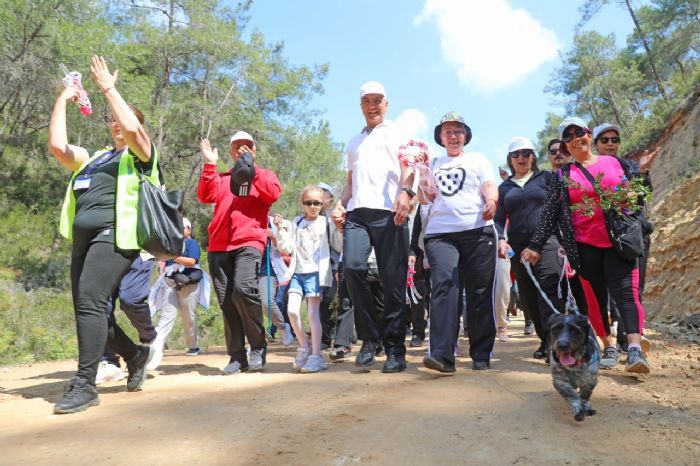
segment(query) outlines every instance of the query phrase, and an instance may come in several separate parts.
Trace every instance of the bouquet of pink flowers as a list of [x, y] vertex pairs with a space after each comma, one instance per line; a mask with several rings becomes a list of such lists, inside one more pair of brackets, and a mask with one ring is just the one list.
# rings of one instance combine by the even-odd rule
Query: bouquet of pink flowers
[[[623, 176], [620, 184], [616, 185], [611, 188], [606, 188], [601, 185], [602, 173], [597, 176], [593, 186], [594, 192], [599, 199], [583, 194], [581, 202], [575, 203], [571, 206], [572, 210], [578, 212], [584, 216], [593, 217], [595, 208], [599, 206], [604, 211], [613, 211], [620, 215], [630, 215], [639, 212], [643, 207], [644, 203], [651, 201], [651, 190], [640, 177], [634, 177], [630, 180]], [[582, 189], [581, 185], [567, 177], [564, 177], [565, 186], [577, 189]]]
[[80, 112], [85, 116], [91, 115], [92, 111], [91, 103], [87, 93], [82, 86], [81, 81], [81, 73], [74, 71], [68, 71], [64, 64], [60, 64], [61, 69], [64, 74], [62, 81], [65, 87], [69, 87], [75, 85], [79, 90], [79, 96], [77, 102]]

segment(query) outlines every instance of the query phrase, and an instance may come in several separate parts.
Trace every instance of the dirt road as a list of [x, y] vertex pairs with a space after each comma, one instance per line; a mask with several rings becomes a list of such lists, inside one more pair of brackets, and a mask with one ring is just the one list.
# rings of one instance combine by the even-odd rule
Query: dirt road
[[53, 416], [52, 407], [75, 368], [74, 360], [0, 368], [0, 464], [266, 464], [294, 465], [411, 464], [525, 465], [700, 464], [700, 347], [697, 339], [659, 329], [647, 332], [653, 344], [649, 360], [654, 370], [650, 376], [627, 376], [621, 367], [602, 373], [592, 401], [599, 414], [575, 423], [564, 400], [553, 390], [547, 365], [529, 357], [537, 345], [534, 338], [522, 335], [522, 320], [513, 324], [511, 342], [497, 343], [491, 371], [472, 372], [469, 357], [460, 357], [456, 375], [439, 377], [422, 369], [423, 349], [409, 349], [409, 370], [400, 374], [380, 374], [381, 361], [371, 373], [359, 373], [351, 363], [332, 364], [324, 374], [291, 374], [294, 349], [273, 345], [265, 372], [224, 377], [220, 371], [228, 357], [217, 347], [198, 357], [185, 357], [180, 350], [168, 352], [160, 369], [149, 376], [141, 392], [127, 394], [123, 380], [99, 386], [101, 405], [75, 415]]

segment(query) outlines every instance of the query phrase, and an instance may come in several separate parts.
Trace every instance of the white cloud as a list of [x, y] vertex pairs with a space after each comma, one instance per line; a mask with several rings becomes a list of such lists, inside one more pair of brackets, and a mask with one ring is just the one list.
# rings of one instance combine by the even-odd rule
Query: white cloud
[[426, 114], [416, 109], [406, 109], [394, 120], [395, 124], [399, 127], [402, 133], [421, 140], [428, 142], [427, 137], [429, 128]]
[[553, 30], [544, 27], [525, 10], [513, 8], [507, 0], [460, 0], [426, 0], [423, 11], [413, 19], [415, 27], [427, 23], [435, 23], [440, 33], [442, 57], [448, 64], [455, 67], [461, 84], [468, 88], [480, 91], [493, 91], [508, 87], [535, 70], [544, 63], [557, 57], [559, 43]]

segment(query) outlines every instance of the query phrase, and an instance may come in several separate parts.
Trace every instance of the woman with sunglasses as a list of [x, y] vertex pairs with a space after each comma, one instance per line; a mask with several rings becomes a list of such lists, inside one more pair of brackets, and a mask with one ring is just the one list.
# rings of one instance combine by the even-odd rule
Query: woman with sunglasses
[[[516, 278], [521, 304], [533, 320], [537, 334], [540, 339], [540, 345], [533, 355], [536, 359], [548, 358], [549, 348], [546, 323], [554, 312], [539, 291], [520, 260], [520, 254], [528, 245], [537, 225], [547, 194], [547, 188], [555, 174], [549, 171], [540, 171], [537, 166], [537, 155], [533, 144], [528, 138], [516, 137], [510, 142], [507, 162], [513, 174], [499, 186], [498, 207], [494, 220], [499, 236], [499, 257], [507, 257], [510, 249], [514, 254], [511, 259], [511, 268]], [[551, 234], [544, 243], [541, 250], [541, 259], [532, 269], [537, 281], [549, 300], [559, 312], [563, 312], [563, 303], [558, 292], [563, 263], [563, 259], [559, 254], [560, 246], [555, 235]], [[507, 234], [508, 241], [504, 240], [506, 225], [508, 219]]]
[[127, 104], [116, 88], [118, 72], [110, 73], [103, 57], [93, 56], [91, 66], [93, 80], [103, 94], [112, 112], [110, 128], [113, 145], [92, 154], [85, 148], [68, 143], [66, 120], [67, 103], [78, 100], [79, 90], [76, 86], [66, 87], [55, 102], [49, 126], [49, 150], [58, 162], [73, 173], [67, 189], [60, 220], [60, 233], [72, 241], [71, 284], [78, 339], [78, 369], [62, 398], [55, 404], [54, 413], [61, 414], [78, 412], [100, 403], [95, 386], [97, 369], [106, 343], [128, 363], [127, 391], [139, 391], [146, 377], [145, 366], [150, 353], [149, 346], [137, 346], [116, 323], [113, 315], [108, 315], [107, 306], [140, 250], [137, 240], [136, 219], [140, 171], [154, 185], [159, 186], [157, 154], [143, 126], [143, 114], [134, 106]]
[[422, 361], [427, 368], [441, 372], [455, 372], [455, 343], [458, 339], [462, 278], [468, 295], [467, 322], [469, 349], [473, 370], [489, 369], [496, 333], [495, 310], [494, 302], [497, 237], [492, 220], [497, 210], [498, 194], [492, 166], [483, 154], [471, 152], [467, 154], [464, 149], [471, 139], [471, 131], [459, 114], [452, 112], [445, 114], [434, 130], [434, 140], [446, 149], [447, 156], [434, 159], [431, 164], [431, 174], [438, 192], [427, 193], [421, 190], [419, 201], [423, 204], [430, 204], [430, 211], [426, 221], [424, 241], [431, 272], [430, 354]]
[[[650, 369], [641, 349], [641, 337], [643, 332], [644, 310], [639, 298], [639, 274], [638, 261], [630, 262], [622, 258], [615, 252], [607, 233], [602, 209], [596, 204], [593, 216], [586, 216], [570, 207], [582, 201], [585, 196], [599, 203], [599, 199], [581, 168], [585, 168], [595, 178], [600, 176], [600, 186], [611, 189], [621, 184], [631, 170], [615, 157], [592, 154], [592, 135], [585, 122], [576, 116], [565, 119], [559, 127], [563, 143], [561, 150], [573, 156], [574, 162], [564, 166], [553, 179], [549, 190], [544, 209], [528, 248], [523, 251], [522, 257], [534, 265], [540, 260], [544, 244], [558, 226], [561, 231], [561, 239], [570, 263], [592, 287], [601, 315], [588, 315], [591, 321], [598, 321], [603, 330], [602, 338], [605, 346], [601, 359], [601, 367], [613, 367], [608, 362], [617, 361], [617, 351], [610, 333], [608, 313], [608, 289], [616, 302], [626, 329], [629, 349], [625, 371], [636, 373], [649, 373]], [[577, 296], [577, 301], [582, 304], [582, 297]], [[596, 306], [587, 306], [590, 310]]]
[[[338, 252], [342, 251], [342, 234], [337, 230], [333, 221], [322, 214], [324, 203], [323, 189], [310, 185], [303, 188], [300, 200], [306, 215], [295, 218], [289, 231], [282, 228], [281, 218], [275, 217], [277, 247], [280, 252], [291, 254], [290, 269], [295, 270], [289, 284], [287, 309], [291, 325], [299, 341], [299, 345], [292, 369], [305, 373], [312, 373], [326, 370], [321, 351], [322, 328], [320, 317], [320, 305], [323, 287], [332, 286], [332, 274], [330, 262], [331, 248]], [[301, 321], [301, 303], [305, 297], [307, 301], [309, 324], [311, 328], [311, 348]]]

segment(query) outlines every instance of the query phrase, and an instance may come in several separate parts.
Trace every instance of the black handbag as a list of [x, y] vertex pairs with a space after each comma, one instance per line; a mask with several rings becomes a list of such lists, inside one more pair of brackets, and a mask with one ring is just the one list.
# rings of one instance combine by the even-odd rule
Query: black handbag
[[179, 190], [165, 191], [151, 184], [143, 173], [139, 173], [140, 180], [137, 210], [137, 241], [140, 247], [159, 260], [171, 259], [181, 255], [184, 247], [184, 237], [183, 214], [184, 192]]
[[[640, 220], [637, 214], [631, 213], [627, 215], [620, 213], [613, 209], [604, 210], [604, 219], [608, 236], [617, 254], [622, 258], [631, 262], [644, 255], [644, 247], [642, 227]], [[579, 163], [575, 161], [575, 165], [579, 168], [590, 183], [594, 186], [595, 180], [591, 173]]]

